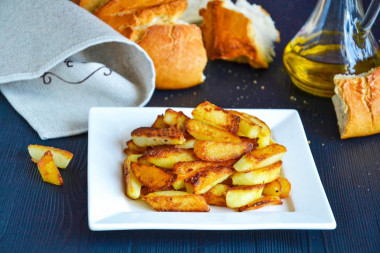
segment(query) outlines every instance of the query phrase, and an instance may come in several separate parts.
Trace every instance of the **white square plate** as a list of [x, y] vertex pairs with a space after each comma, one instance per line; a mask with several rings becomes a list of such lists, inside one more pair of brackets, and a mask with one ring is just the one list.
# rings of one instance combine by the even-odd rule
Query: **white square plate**
[[[132, 200], [125, 196], [121, 169], [125, 156], [123, 152], [126, 141], [131, 139], [131, 131], [139, 127], [152, 125], [157, 115], [165, 113], [166, 108], [135, 107], [131, 108], [91, 108], [89, 116], [88, 147], [88, 204], [89, 226], [91, 230], [117, 230], [150, 229], [212, 230], [247, 230], [270, 229], [333, 229], [337, 226], [318, 174], [305, 134], [298, 112], [294, 110], [279, 110], [235, 109], [258, 117], [267, 123], [272, 131], [272, 137], [276, 142], [285, 146], [288, 150], [283, 159], [283, 165], [282, 174], [292, 183], [292, 189], [290, 195], [281, 206], [268, 206], [258, 210], [243, 212], [237, 212], [228, 208], [211, 206], [209, 213], [194, 213], [160, 212], [153, 211], [143, 200]], [[191, 108], [173, 108], [171, 109], [183, 111], [186, 115], [191, 116]]]

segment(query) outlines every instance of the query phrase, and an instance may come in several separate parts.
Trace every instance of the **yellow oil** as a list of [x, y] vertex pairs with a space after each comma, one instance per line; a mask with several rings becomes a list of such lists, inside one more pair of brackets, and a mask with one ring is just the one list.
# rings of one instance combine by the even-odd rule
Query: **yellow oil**
[[305, 39], [302, 40], [297, 38], [289, 43], [284, 50], [283, 61], [285, 67], [292, 81], [296, 86], [305, 91], [314, 95], [326, 97], [331, 97], [334, 93], [334, 88], [333, 77], [337, 74], [357, 74], [365, 72], [377, 66], [380, 66], [379, 50], [376, 55], [364, 61], [358, 62], [353, 66], [348, 66], [348, 64], [340, 63], [345, 61], [342, 56], [342, 45], [331, 44], [317, 45], [309, 42], [309, 45]]

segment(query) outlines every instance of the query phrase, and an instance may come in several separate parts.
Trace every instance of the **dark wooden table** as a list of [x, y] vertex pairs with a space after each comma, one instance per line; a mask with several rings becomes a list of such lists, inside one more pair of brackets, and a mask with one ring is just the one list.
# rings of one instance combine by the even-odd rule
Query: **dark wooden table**
[[[303, 230], [225, 231], [158, 231], [152, 230], [95, 232], [89, 230], [87, 218], [87, 135], [43, 141], [26, 122], [10, 105], [1, 94], [0, 99], [0, 252], [203, 252], [363, 252], [380, 252], [380, 135], [340, 141], [336, 118], [331, 100], [312, 96], [301, 91], [294, 86], [285, 72], [282, 62], [282, 53], [286, 44], [294, 35], [309, 16], [316, 2], [296, 0], [290, 1], [262, 0], [257, 2], [270, 12], [281, 34], [281, 43], [276, 45], [277, 56], [268, 70], [255, 70], [246, 65], [219, 61], [209, 62], [206, 69], [207, 80], [203, 85], [186, 90], [174, 91], [156, 91], [147, 106], [182, 107], [192, 107], [206, 100], [223, 107], [246, 108], [288, 108], [297, 109], [301, 117], [319, 173], [322, 182], [337, 222], [337, 228], [331, 231]], [[70, 150], [75, 156], [68, 169], [61, 171], [65, 184], [61, 188], [42, 182], [36, 166], [31, 162], [27, 150], [27, 145], [32, 143], [48, 145]], [[380, 39], [379, 20], [373, 29], [376, 37]], [[367, 7], [369, 1], [364, 1]]]

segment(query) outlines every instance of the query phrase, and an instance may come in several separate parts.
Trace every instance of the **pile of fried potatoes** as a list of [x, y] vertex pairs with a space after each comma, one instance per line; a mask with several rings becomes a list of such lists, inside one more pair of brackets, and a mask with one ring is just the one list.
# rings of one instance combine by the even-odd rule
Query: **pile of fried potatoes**
[[209, 205], [224, 206], [242, 211], [257, 209], [269, 205], [282, 205], [281, 198], [286, 198], [289, 194], [291, 185], [287, 179], [280, 176], [282, 165], [281, 159], [287, 151], [285, 147], [274, 142], [271, 138], [271, 132], [268, 126], [258, 118], [248, 114], [232, 110], [225, 110], [207, 101], [198, 105], [192, 112], [193, 118], [189, 118], [183, 112], [167, 109], [164, 115], [158, 115], [152, 126], [137, 128], [131, 132], [132, 139], [126, 142], [127, 147], [124, 151], [127, 155], [123, 165], [126, 192], [127, 196], [133, 199], [143, 198], [156, 211], [209, 212]]

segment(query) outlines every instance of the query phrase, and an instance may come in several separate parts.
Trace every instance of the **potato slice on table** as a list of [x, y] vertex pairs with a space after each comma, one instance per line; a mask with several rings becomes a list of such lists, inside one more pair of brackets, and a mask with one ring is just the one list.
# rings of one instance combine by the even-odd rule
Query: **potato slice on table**
[[181, 111], [177, 112], [177, 111], [171, 109], [167, 109], [165, 112], [164, 118], [163, 119], [164, 123], [170, 126], [172, 126], [179, 130], [183, 132], [186, 131], [185, 123], [189, 118]]
[[194, 151], [197, 157], [203, 160], [208, 161], [219, 162], [226, 161], [239, 158], [246, 153], [252, 150], [253, 146], [250, 142], [232, 143], [223, 142], [207, 141], [196, 141], [194, 144]]
[[52, 153], [55, 165], [60, 168], [64, 169], [66, 168], [73, 157], [72, 153], [68, 151], [56, 148], [47, 146], [38, 145], [30, 144], [32, 145], [28, 145], [28, 151], [30, 155], [32, 158], [33, 162], [37, 163], [44, 155], [46, 151], [50, 151]]
[[193, 136], [195, 139], [200, 140], [206, 140], [222, 142], [241, 143], [242, 141], [239, 137], [239, 136], [226, 130], [216, 128], [216, 127], [203, 123], [200, 121], [193, 119], [189, 119], [186, 123], [186, 128], [189, 134]]
[[210, 190], [203, 194], [202, 195], [206, 201], [209, 205], [224, 206], [226, 206], [226, 193], [230, 187], [228, 185], [222, 184], [218, 184], [214, 186], [210, 189]]
[[131, 170], [140, 183], [149, 187], [155, 190], [159, 190], [164, 189], [170, 187], [175, 182], [177, 175], [170, 171], [165, 170], [157, 167], [153, 165], [149, 165], [133, 162], [131, 164]]
[[265, 206], [272, 205], [282, 205], [282, 202], [280, 198], [276, 196], [264, 196], [252, 202], [247, 205], [240, 207], [239, 210], [241, 213], [242, 211], [255, 210], [261, 208]]
[[265, 167], [278, 161], [281, 160], [287, 150], [284, 146], [277, 144], [273, 144], [267, 146], [263, 148], [258, 148], [251, 151], [246, 154], [234, 165], [234, 169], [239, 172], [245, 172], [250, 171], [264, 167]]
[[150, 163], [163, 168], [172, 169], [175, 163], [183, 161], [194, 161], [199, 159], [197, 157], [192, 149], [182, 149], [176, 148], [170, 146], [158, 147], [148, 150], [137, 160], [141, 163]]
[[171, 145], [182, 144], [186, 141], [182, 132], [176, 129], [172, 128], [158, 128], [144, 127], [133, 130], [131, 134], [133, 141], [137, 146], [142, 147], [150, 146], [167, 145]]
[[226, 197], [226, 203], [228, 207], [233, 208], [238, 208], [246, 205], [260, 198], [264, 187], [264, 185], [254, 185], [252, 186], [240, 186], [232, 187], [227, 190]]
[[151, 193], [143, 197], [143, 200], [147, 202], [154, 210], [159, 211], [165, 211], [186, 212], [209, 212], [209, 207], [206, 202], [202, 196], [185, 192], [179, 191], [161, 191], [157, 192]]
[[228, 167], [212, 167], [198, 173], [193, 177], [189, 180], [185, 182], [186, 188], [186, 190], [192, 193], [198, 194], [202, 194], [205, 193], [217, 184], [222, 182], [227, 179], [230, 175], [232, 175], [234, 171], [232, 168]]
[[61, 185], [63, 184], [63, 180], [57, 167], [54, 162], [52, 153], [48, 149], [39, 161], [37, 162], [37, 166], [43, 180], [44, 181], [53, 184], [57, 185]]
[[239, 121], [240, 121], [239, 117], [232, 114], [222, 108], [215, 105], [207, 101], [205, 101], [197, 106], [192, 112], [193, 118], [202, 122], [213, 126], [220, 129], [224, 129], [230, 132], [237, 134], [239, 127]]
[[280, 174], [282, 166], [282, 161], [278, 161], [278, 162], [262, 168], [248, 172], [238, 172], [234, 173], [231, 177], [232, 179], [232, 183], [235, 185], [250, 185], [265, 184], [270, 182], [278, 178]]

